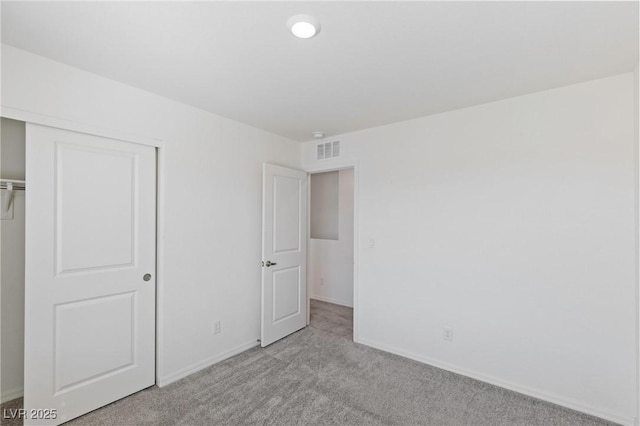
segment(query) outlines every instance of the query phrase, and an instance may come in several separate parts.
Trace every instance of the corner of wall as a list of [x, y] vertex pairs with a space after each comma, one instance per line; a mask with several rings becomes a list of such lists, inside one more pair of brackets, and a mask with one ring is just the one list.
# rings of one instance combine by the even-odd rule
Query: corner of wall
[[635, 219], [636, 223], [636, 251], [635, 255], [636, 265], [636, 330], [636, 412], [635, 426], [640, 426], [640, 327], [640, 104], [640, 63], [636, 65], [633, 72], [634, 88], [634, 141], [636, 153], [636, 162], [635, 166], [636, 180], [636, 215]]

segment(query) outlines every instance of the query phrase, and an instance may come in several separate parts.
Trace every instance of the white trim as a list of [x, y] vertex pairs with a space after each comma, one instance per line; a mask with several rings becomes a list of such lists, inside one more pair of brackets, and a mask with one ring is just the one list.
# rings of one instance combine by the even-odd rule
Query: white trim
[[165, 286], [164, 273], [165, 245], [164, 247], [165, 224], [164, 216], [165, 208], [165, 201], [166, 149], [158, 147], [156, 150], [156, 160], [157, 164], [156, 173], [156, 266], [156, 333], [155, 374], [156, 384], [164, 369], [164, 304], [164, 292]]
[[7, 118], [46, 126], [81, 133], [121, 140], [128, 142], [155, 147], [163, 147], [163, 142], [159, 139], [152, 138], [129, 134], [118, 130], [94, 126], [62, 118], [29, 111], [4, 105], [2, 105], [0, 111], [0, 116]]
[[317, 295], [310, 295], [308, 299], [312, 299], [320, 301], [334, 304], [351, 308], [353, 308], [353, 306], [347, 302], [331, 298], [329, 298]]
[[310, 282], [311, 282], [309, 274], [310, 268], [309, 269], [310, 262], [311, 244], [310, 242], [311, 238], [310, 234], [311, 222], [311, 178], [309, 173], [307, 176], [307, 213], [306, 242], [307, 246], [306, 257], [306, 269], [307, 273], [306, 282], [307, 293], [306, 302], [307, 316], [306, 320], [306, 324], [308, 327], [310, 323], [311, 311], [310, 303], [311, 295], [311, 289]]
[[163, 387], [215, 364], [254, 347], [259, 345], [258, 337], [249, 342], [241, 345], [221, 354], [196, 363], [181, 369], [164, 377], [158, 379], [156, 383], [159, 387]]
[[634, 147], [635, 151], [634, 155], [635, 187], [635, 248], [635, 315], [636, 337], [635, 335], [636, 375], [636, 419], [635, 426], [640, 426], [640, 130], [638, 127], [638, 120], [640, 93], [640, 65], [637, 64], [633, 72], [634, 88]]
[[631, 426], [635, 424], [636, 418], [628, 417], [620, 415], [588, 405], [573, 399], [563, 397], [539, 390], [516, 384], [494, 377], [463, 368], [390, 346], [367, 339], [360, 339], [359, 343], [380, 350], [391, 353], [458, 374], [487, 383], [545, 401], [594, 416], [623, 425]]
[[[353, 241], [354, 247], [353, 282], [353, 341], [361, 344], [359, 336], [359, 256], [360, 249], [359, 236], [359, 161], [341, 161], [318, 165], [304, 166], [303, 170], [310, 174], [315, 173], [349, 169], [353, 169], [354, 177], [354, 195], [354, 237]], [[307, 242], [309, 243], [310, 236], [308, 230], [308, 238]], [[309, 278], [307, 275], [307, 286], [309, 282]], [[306, 300], [310, 299], [309, 292]]]
[[324, 164], [319, 165], [315, 164], [311, 166], [306, 166], [303, 170], [310, 174], [324, 172], [335, 171], [354, 168], [354, 169], [360, 164], [355, 161], [340, 161], [332, 162]]
[[19, 387], [6, 391], [5, 389], [2, 393], [0, 397], [0, 403], [4, 403], [15, 399], [23, 396], [23, 387]]

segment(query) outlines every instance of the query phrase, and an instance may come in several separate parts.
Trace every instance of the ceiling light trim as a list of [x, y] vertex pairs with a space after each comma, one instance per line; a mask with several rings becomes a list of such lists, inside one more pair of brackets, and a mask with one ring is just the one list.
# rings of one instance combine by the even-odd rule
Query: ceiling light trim
[[288, 19], [287, 26], [290, 31], [296, 38], [307, 39], [315, 37], [320, 31], [321, 27], [319, 22], [314, 16], [303, 14], [298, 14]]

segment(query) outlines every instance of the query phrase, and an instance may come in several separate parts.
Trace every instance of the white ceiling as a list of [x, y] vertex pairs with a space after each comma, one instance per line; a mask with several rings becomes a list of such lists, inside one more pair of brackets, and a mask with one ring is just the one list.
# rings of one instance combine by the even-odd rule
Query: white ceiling
[[[4, 43], [297, 140], [309, 140], [314, 129], [333, 135], [630, 71], [638, 64], [638, 2], [132, 2], [2, 2], [2, 39]], [[290, 16], [302, 13], [314, 15], [323, 25], [319, 36], [306, 40], [295, 39], [288, 31], [285, 23]]]

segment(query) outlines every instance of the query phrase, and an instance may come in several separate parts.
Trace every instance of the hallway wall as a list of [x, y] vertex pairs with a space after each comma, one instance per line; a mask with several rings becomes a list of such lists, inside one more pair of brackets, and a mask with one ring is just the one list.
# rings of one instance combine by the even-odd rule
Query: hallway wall
[[[309, 286], [311, 298], [341, 305], [353, 307], [353, 272], [354, 216], [354, 169], [338, 170], [338, 180], [336, 189], [338, 193], [338, 240], [311, 238], [309, 250]], [[312, 174], [311, 193], [314, 191]]]

